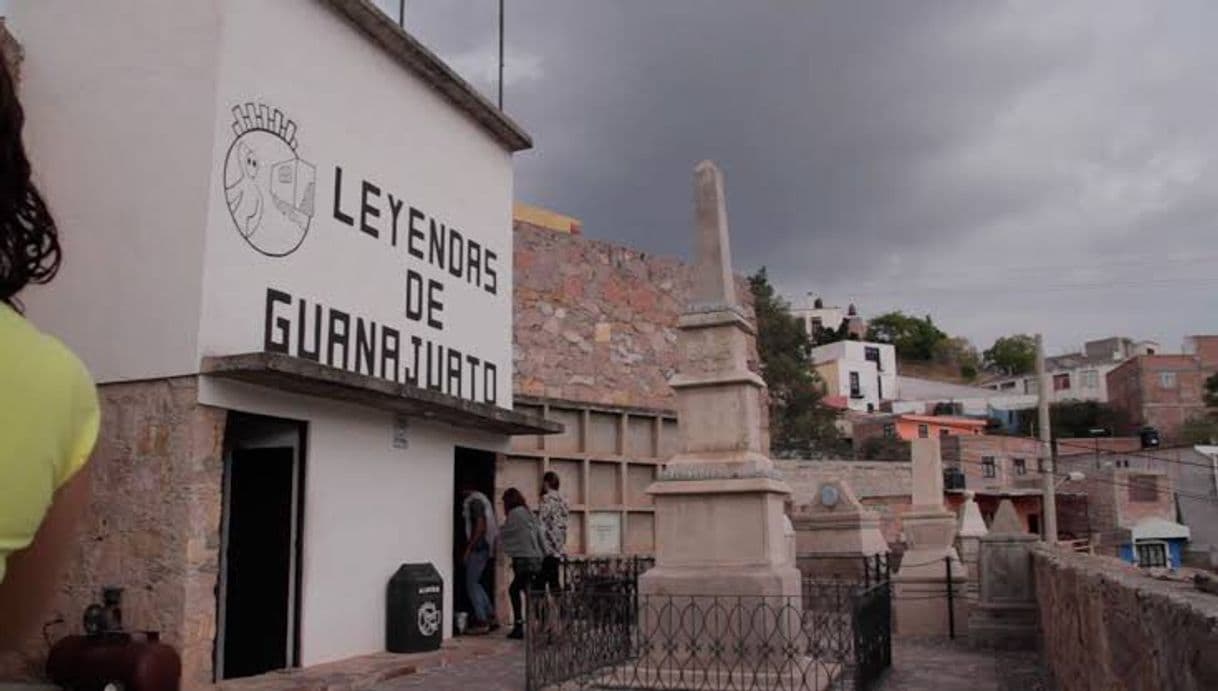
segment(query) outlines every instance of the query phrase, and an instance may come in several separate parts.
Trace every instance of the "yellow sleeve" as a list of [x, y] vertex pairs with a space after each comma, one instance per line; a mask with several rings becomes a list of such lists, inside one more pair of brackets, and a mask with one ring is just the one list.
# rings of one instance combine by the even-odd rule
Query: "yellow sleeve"
[[72, 384], [71, 408], [66, 442], [64, 446], [65, 453], [56, 469], [55, 480], [55, 489], [61, 487], [73, 477], [87, 462], [96, 443], [100, 426], [100, 409], [95, 385], [83, 364], [76, 360]]

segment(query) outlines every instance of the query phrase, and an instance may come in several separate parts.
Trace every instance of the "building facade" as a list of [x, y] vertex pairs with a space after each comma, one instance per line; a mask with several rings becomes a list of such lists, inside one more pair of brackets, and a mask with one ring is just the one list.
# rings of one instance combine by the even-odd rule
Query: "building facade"
[[1124, 433], [1134, 433], [1145, 425], [1158, 429], [1166, 444], [1172, 444], [1182, 425], [1192, 417], [1205, 414], [1204, 391], [1205, 380], [1214, 370], [1206, 369], [1199, 356], [1182, 354], [1162, 355], [1136, 356], [1123, 363], [1108, 374], [1107, 379], [1111, 405], [1123, 417]]
[[[459, 522], [453, 519], [456, 486], [509, 451], [512, 434], [540, 435], [562, 427], [512, 409], [512, 154], [531, 145], [528, 136], [368, 1], [358, 0], [169, 3], [129, 0], [119, 10], [108, 4], [39, 2], [12, 4], [9, 25], [27, 55], [21, 88], [31, 157], [59, 225], [67, 262], [57, 281], [24, 296], [29, 318], [77, 351], [99, 381], [104, 426], [89, 470], [90, 494], [71, 565], [47, 566], [36, 580], [58, 583], [51, 610], [20, 631], [5, 623], [4, 676], [38, 675], [46, 650], [41, 624], [60, 614], [68, 634], [104, 584], [125, 587], [124, 622], [133, 629], [154, 629], [182, 654], [184, 687], [286, 667], [310, 665], [385, 649], [386, 581], [405, 562], [431, 563], [443, 577], [445, 611], [451, 611]], [[434, 620], [448, 636], [451, 617]]]
[[[1136, 341], [1123, 337], [1111, 337], [1086, 342], [1081, 351], [1046, 358], [1045, 363], [1052, 385], [1050, 402], [1083, 401], [1107, 402], [1110, 398], [1107, 385], [1107, 374], [1130, 357], [1156, 354], [1162, 350], [1154, 341]], [[1034, 373], [1012, 377], [1002, 377], [989, 380], [983, 386], [1003, 393], [1038, 396], [1039, 382]]]
[[850, 340], [845, 340], [813, 348], [812, 359], [816, 370], [825, 383], [827, 395], [844, 397], [848, 408], [855, 411], [872, 412], [880, 410], [881, 402], [897, 396], [897, 363], [894, 345], [889, 344]]

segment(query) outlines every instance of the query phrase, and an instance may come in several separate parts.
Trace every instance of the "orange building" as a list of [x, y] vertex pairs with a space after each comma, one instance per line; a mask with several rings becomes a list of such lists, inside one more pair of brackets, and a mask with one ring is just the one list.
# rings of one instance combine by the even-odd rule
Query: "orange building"
[[895, 435], [901, 439], [907, 441], [920, 438], [967, 435], [979, 435], [983, 433], [987, 425], [987, 421], [973, 418], [946, 416], [936, 416], [905, 414], [897, 416], [887, 424], [895, 425]]

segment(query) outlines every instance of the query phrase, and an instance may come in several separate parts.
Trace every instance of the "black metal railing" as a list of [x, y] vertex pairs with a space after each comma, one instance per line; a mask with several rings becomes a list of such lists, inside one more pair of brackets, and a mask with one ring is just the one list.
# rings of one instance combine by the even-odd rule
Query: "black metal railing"
[[875, 559], [865, 561], [860, 580], [804, 578], [799, 597], [640, 594], [636, 587], [573, 587], [558, 593], [531, 593], [526, 618], [526, 685], [529, 690], [648, 688], [694, 690], [727, 689], [782, 689], [791, 691], [869, 688], [891, 663], [891, 595], [886, 561]]
[[604, 592], [635, 592], [639, 576], [654, 565], [654, 557], [639, 555], [595, 557], [565, 557], [560, 564], [560, 579], [564, 590], [572, 590]]

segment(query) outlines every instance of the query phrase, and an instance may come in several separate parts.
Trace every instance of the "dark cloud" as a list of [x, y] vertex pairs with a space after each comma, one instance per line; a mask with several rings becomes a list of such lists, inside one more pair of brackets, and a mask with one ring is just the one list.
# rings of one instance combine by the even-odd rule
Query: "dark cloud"
[[[655, 252], [685, 254], [690, 239], [691, 167], [702, 158], [716, 159], [725, 170], [737, 268], [745, 272], [765, 264], [780, 287], [794, 297], [814, 290], [835, 301], [856, 300], [867, 314], [894, 307], [935, 315], [940, 323], [985, 345], [999, 333], [1042, 329], [1056, 348], [1113, 333], [1160, 340], [1171, 349], [1188, 333], [1218, 330], [1218, 284], [1211, 283], [1218, 198], [1218, 79], [1218, 47], [1207, 34], [1218, 18], [1218, 5], [1202, 0], [1174, 3], [1102, 1], [1073, 3], [885, 2], [780, 2], [507, 0], [508, 69], [506, 110], [533, 134], [537, 148], [517, 158], [517, 197], [581, 217], [588, 233]], [[494, 92], [497, 14], [495, 0], [407, 0], [409, 29], [491, 96]]]

